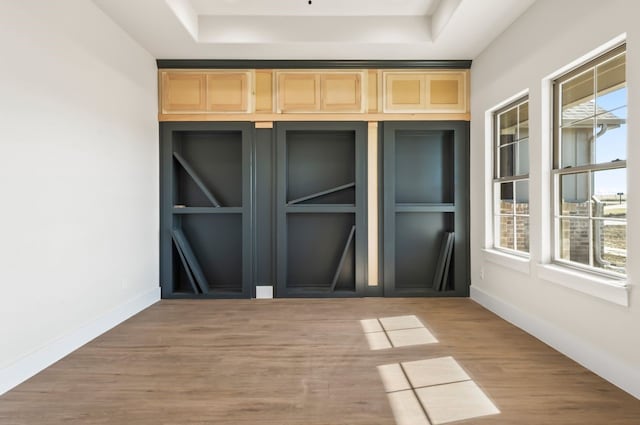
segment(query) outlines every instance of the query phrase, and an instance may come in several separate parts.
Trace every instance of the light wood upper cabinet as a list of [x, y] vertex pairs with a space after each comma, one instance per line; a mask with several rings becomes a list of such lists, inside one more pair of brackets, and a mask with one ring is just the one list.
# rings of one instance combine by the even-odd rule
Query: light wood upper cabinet
[[423, 111], [426, 107], [426, 98], [425, 77], [424, 73], [385, 73], [385, 111], [390, 111], [394, 112], [401, 111]]
[[166, 69], [159, 72], [160, 89], [159, 108], [162, 120], [206, 120], [217, 121], [245, 119], [260, 121], [277, 121], [281, 115], [289, 115], [282, 119], [305, 120], [299, 114], [315, 114], [313, 120], [327, 120], [333, 117], [337, 120], [352, 119], [381, 120], [386, 114], [400, 120], [457, 119], [469, 119], [469, 69], [280, 69]]
[[162, 88], [161, 109], [163, 113], [168, 113], [177, 112], [181, 113], [194, 112], [204, 112], [206, 108], [206, 78], [203, 73], [195, 72], [162, 72]]
[[206, 110], [210, 112], [249, 112], [249, 108], [251, 95], [250, 88], [250, 72], [210, 72], [206, 74], [207, 90], [207, 95]]
[[324, 73], [320, 74], [321, 104], [321, 110], [327, 112], [363, 112], [362, 77], [362, 73], [349, 72], [351, 73]]
[[466, 113], [468, 109], [468, 71], [449, 71], [435, 72], [431, 71], [414, 72], [398, 71], [384, 72], [384, 83], [385, 87], [384, 94], [384, 112], [411, 112]]
[[278, 93], [277, 110], [282, 113], [295, 112], [348, 112], [355, 113], [364, 112], [362, 91], [363, 83], [363, 72], [298, 72], [280, 71], [278, 75]]
[[223, 112], [246, 113], [250, 112], [251, 98], [251, 71], [161, 71], [161, 78], [162, 83], [161, 110], [163, 114], [180, 113], [208, 113]]
[[320, 109], [320, 77], [318, 73], [298, 72], [278, 72], [278, 98], [277, 105], [278, 112], [318, 112]]
[[427, 100], [427, 109], [431, 111], [444, 112], [456, 112], [463, 113], [468, 111], [468, 72], [462, 71], [460, 72], [436, 73], [427, 74], [426, 78]]

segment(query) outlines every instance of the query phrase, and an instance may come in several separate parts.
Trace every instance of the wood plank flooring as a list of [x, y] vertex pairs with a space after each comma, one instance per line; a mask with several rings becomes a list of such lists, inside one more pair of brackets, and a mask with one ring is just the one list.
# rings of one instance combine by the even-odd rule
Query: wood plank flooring
[[[374, 299], [309, 299], [172, 301], [164, 300], [103, 335], [0, 398], [0, 425], [110, 424], [199, 425], [209, 424], [340, 425], [392, 425], [396, 423], [377, 366], [381, 365], [452, 356], [502, 413], [456, 422], [481, 425], [572, 424], [640, 424], [640, 401], [629, 395], [530, 336], [467, 299]], [[360, 320], [403, 315], [416, 315], [438, 339], [438, 343], [370, 351]]]

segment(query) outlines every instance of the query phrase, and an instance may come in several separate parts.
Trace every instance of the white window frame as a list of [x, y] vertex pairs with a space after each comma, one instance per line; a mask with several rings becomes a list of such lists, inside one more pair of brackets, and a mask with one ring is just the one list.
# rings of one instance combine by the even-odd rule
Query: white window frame
[[[516, 198], [515, 183], [519, 181], [525, 181], [530, 182], [529, 173], [519, 175], [515, 170], [513, 176], [501, 176], [500, 169], [500, 134], [499, 115], [516, 108], [516, 123], [520, 123], [519, 116], [520, 106], [529, 102], [529, 97], [526, 93], [524, 96], [520, 96], [515, 100], [492, 112], [492, 156], [493, 160], [492, 175], [492, 217], [493, 239], [492, 249], [514, 256], [528, 259], [530, 256], [530, 230], [529, 233], [529, 251], [527, 252], [501, 246], [499, 243], [501, 239], [501, 233], [500, 218], [508, 215], [500, 213], [500, 201], [501, 197], [500, 188], [501, 184], [506, 183], [514, 183], [513, 195], [514, 199], [513, 205], [514, 211], [510, 216], [513, 217], [513, 225], [514, 245], [517, 244], [517, 224], [516, 217], [525, 217], [530, 221], [531, 210], [525, 215], [516, 213], [515, 209], [516, 205]], [[520, 139], [513, 142], [515, 149], [519, 148]], [[530, 151], [528, 155], [529, 161], [529, 167], [531, 166], [530, 157]], [[514, 170], [518, 165], [517, 160], [514, 166]]]
[[[551, 217], [552, 238], [551, 255], [551, 261], [555, 266], [586, 273], [595, 276], [599, 276], [603, 278], [621, 281], [627, 278], [626, 273], [619, 273], [614, 271], [592, 266], [593, 260], [593, 224], [592, 208], [588, 207], [588, 216], [583, 219], [589, 221], [588, 231], [589, 235], [589, 249], [590, 265], [572, 261], [560, 258], [560, 219], [567, 217], [560, 215], [560, 179], [564, 175], [587, 173], [588, 189], [588, 194], [591, 195], [591, 176], [593, 172], [606, 170], [627, 169], [626, 160], [620, 160], [604, 163], [599, 163], [561, 168], [561, 157], [560, 153], [561, 141], [562, 104], [560, 84], [581, 74], [622, 54], [626, 54], [626, 43], [623, 43], [590, 59], [574, 68], [556, 77], [552, 83], [552, 108], [553, 112], [552, 127], [552, 142], [551, 197], [552, 212]], [[629, 80], [625, 74], [625, 86]], [[594, 96], [598, 90], [594, 87]], [[627, 136], [627, 150], [628, 148], [628, 134]], [[628, 245], [628, 232], [626, 237]], [[594, 85], [597, 83], [594, 77]], [[617, 221], [628, 221], [625, 219]]]

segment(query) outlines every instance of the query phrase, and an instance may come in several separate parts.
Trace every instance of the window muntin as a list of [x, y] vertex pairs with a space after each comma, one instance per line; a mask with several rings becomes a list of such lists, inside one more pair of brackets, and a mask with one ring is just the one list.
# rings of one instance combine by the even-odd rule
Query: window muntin
[[625, 67], [626, 63], [625, 46], [620, 46], [556, 80], [554, 85], [555, 113], [554, 128], [554, 230], [555, 240], [554, 261], [569, 265], [618, 276], [625, 275], [626, 259], [626, 191], [627, 95]]
[[494, 116], [495, 133], [494, 140], [494, 160], [495, 166], [493, 186], [494, 202], [494, 247], [523, 255], [527, 255], [529, 251], [529, 137], [528, 101], [525, 97], [496, 112]]

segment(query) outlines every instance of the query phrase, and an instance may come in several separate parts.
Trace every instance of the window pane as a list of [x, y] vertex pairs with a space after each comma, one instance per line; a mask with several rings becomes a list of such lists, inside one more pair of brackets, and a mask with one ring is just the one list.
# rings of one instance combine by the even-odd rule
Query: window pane
[[499, 125], [500, 145], [513, 142], [516, 138], [517, 126], [517, 108], [513, 108], [499, 115]]
[[596, 103], [598, 109], [610, 111], [619, 107], [627, 105], [626, 80], [626, 55], [622, 54], [596, 67], [597, 83], [597, 94]]
[[500, 170], [499, 177], [509, 177], [514, 175], [514, 143], [506, 146], [502, 146], [499, 153], [500, 159]]
[[583, 216], [588, 217], [589, 213], [589, 198], [588, 173], [578, 173], [574, 174], [560, 175], [560, 192], [561, 196], [560, 203], [560, 214], [564, 216]]
[[617, 159], [626, 159], [627, 125], [626, 126], [627, 111], [626, 106], [600, 115], [596, 119], [596, 132], [595, 155], [594, 163], [601, 163], [610, 162]]
[[624, 273], [624, 268], [626, 265], [626, 223], [607, 220], [593, 220], [593, 234], [594, 266], [608, 270]]
[[516, 165], [515, 175], [525, 175], [529, 173], [529, 139], [523, 139], [516, 143], [515, 147]]
[[582, 120], [588, 117], [593, 117], [595, 114], [594, 89], [594, 80], [593, 82], [594, 69], [589, 70], [561, 84], [561, 89], [562, 125], [564, 126], [576, 121]]
[[516, 250], [529, 253], [529, 217], [521, 217], [517, 216], [519, 217], [515, 217], [516, 223]]
[[589, 265], [589, 226], [590, 220], [586, 218], [584, 219], [560, 219], [560, 226], [559, 241], [560, 251], [557, 256], [561, 259]]
[[529, 215], [529, 180], [523, 180], [515, 182], [516, 196], [516, 201], [515, 214], [524, 215]]
[[[557, 117], [561, 121], [555, 125], [554, 155], [555, 167], [571, 173], [557, 176], [557, 191], [554, 195], [558, 202], [555, 239], [559, 247], [556, 258], [604, 270], [625, 273], [626, 257], [627, 178], [626, 168], [606, 170], [609, 166], [624, 165], [615, 161], [626, 160], [628, 140], [627, 128], [628, 116], [627, 108], [626, 55], [622, 49], [616, 49], [616, 56], [608, 54], [591, 62], [580, 70], [580, 74], [572, 73], [563, 77], [554, 86], [554, 95], [559, 102], [554, 109], [560, 111]], [[519, 188], [516, 187], [516, 209], [519, 208]], [[569, 167], [581, 167], [587, 171], [579, 172]], [[520, 163], [516, 162], [516, 172], [520, 169]]]
[[627, 205], [626, 199], [627, 195], [626, 184], [626, 169], [616, 169], [612, 170], [598, 171], [593, 173], [593, 204], [592, 217], [604, 217], [620, 219], [626, 219]]
[[513, 182], [508, 182], [506, 183], [501, 183], [500, 186], [500, 207], [499, 205], [500, 214], [514, 214], [513, 207], [514, 207], [513, 200]]
[[571, 126], [562, 128], [561, 133], [561, 169], [570, 166], [575, 167], [592, 163], [592, 147], [594, 134], [593, 131], [593, 118], [586, 120]]
[[511, 249], [514, 249], [514, 216], [500, 216], [499, 220], [500, 232], [500, 247]]
[[529, 137], [528, 107], [528, 102], [519, 105], [518, 122], [518, 139], [523, 139]]

